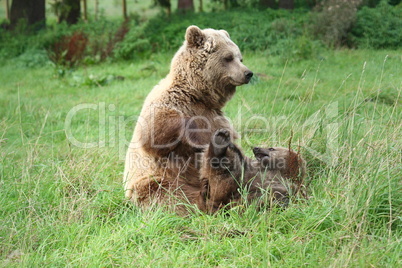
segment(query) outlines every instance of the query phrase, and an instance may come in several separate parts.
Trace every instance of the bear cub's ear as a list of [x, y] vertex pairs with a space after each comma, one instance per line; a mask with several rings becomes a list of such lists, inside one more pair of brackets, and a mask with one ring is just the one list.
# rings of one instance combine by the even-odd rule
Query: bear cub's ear
[[185, 38], [189, 47], [195, 47], [197, 48], [203, 46], [206, 39], [206, 36], [205, 36], [200, 28], [196, 26], [192, 25], [187, 28]]

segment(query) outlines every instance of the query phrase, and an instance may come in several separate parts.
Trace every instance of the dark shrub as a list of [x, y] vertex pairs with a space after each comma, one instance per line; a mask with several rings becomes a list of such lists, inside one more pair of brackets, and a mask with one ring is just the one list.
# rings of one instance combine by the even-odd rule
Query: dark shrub
[[373, 8], [364, 7], [358, 12], [356, 24], [352, 31], [355, 41], [359, 47], [363, 47], [379, 49], [389, 48], [394, 49], [402, 47], [402, 7], [394, 7], [388, 4], [387, 1], [382, 1], [377, 7]]
[[65, 65], [71, 67], [77, 64], [84, 57], [84, 53], [88, 42], [88, 37], [84, 33], [80, 32], [76, 32], [69, 36], [64, 36], [58, 41], [54, 43], [49, 51], [49, 58], [54, 62], [58, 64]]
[[348, 35], [356, 19], [357, 7], [361, 4], [362, 0], [324, 0], [317, 7], [316, 12], [313, 17], [311, 24], [312, 31], [314, 35], [325, 43], [330, 46], [339, 47], [344, 45], [348, 45]]
[[12, 32], [0, 28], [0, 59], [7, 59], [17, 57], [28, 51], [32, 52], [44, 50], [48, 51], [49, 57], [54, 63], [72, 66], [83, 60], [87, 63], [98, 62], [104, 60], [112, 55], [116, 44], [122, 40], [128, 31], [128, 24], [114, 21], [108, 21], [101, 19], [97, 21], [89, 23], [79, 23], [76, 25], [69, 26], [64, 23], [52, 25], [50, 25], [45, 29], [35, 34]]

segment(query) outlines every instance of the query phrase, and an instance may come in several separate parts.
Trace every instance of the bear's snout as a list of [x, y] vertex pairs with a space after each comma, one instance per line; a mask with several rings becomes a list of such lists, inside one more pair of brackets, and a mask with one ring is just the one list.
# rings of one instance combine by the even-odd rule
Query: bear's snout
[[256, 159], [260, 161], [265, 157], [269, 157], [269, 154], [263, 149], [259, 147], [255, 147], [254, 149], [253, 147], [253, 151], [255, 158], [256, 156]]
[[261, 152], [261, 148], [257, 147], [254, 147], [253, 149], [253, 153], [256, 154]]
[[245, 71], [245, 76], [247, 83], [250, 81], [253, 76], [253, 72], [249, 70]]

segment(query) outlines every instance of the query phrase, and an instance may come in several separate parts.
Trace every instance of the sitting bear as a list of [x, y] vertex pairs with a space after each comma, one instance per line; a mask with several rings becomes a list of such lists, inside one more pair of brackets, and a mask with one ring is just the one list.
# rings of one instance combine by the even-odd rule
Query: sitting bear
[[305, 175], [305, 161], [295, 151], [280, 147], [266, 148], [254, 148], [253, 151], [256, 159], [251, 159], [245, 156], [238, 146], [231, 142], [230, 133], [226, 130], [218, 130], [215, 134], [206, 152], [203, 157], [203, 163], [201, 171], [202, 187], [198, 203], [203, 205], [200, 208], [206, 212], [213, 213], [226, 206], [235, 206], [242, 201], [241, 190], [247, 191], [247, 201], [250, 202], [256, 200], [261, 206], [266, 202], [261, 199], [267, 191], [269, 199], [273, 199], [283, 205], [287, 205], [289, 194], [297, 192], [301, 186], [302, 180]]
[[133, 137], [126, 155], [124, 175], [124, 181], [126, 197], [141, 206], [146, 207], [152, 204], [180, 203], [184, 199], [193, 204], [197, 202], [201, 184], [199, 172], [201, 156], [210, 143], [212, 135], [218, 129], [226, 129], [234, 140], [238, 135], [223, 114], [222, 109], [236, 91], [236, 87], [249, 82], [253, 74], [242, 62], [242, 56], [238, 47], [230, 38], [229, 34], [223, 30], [206, 29], [202, 30], [195, 26], [189, 26], [186, 31], [184, 43], [172, 59], [170, 73], [152, 89], [145, 101], [134, 131]]

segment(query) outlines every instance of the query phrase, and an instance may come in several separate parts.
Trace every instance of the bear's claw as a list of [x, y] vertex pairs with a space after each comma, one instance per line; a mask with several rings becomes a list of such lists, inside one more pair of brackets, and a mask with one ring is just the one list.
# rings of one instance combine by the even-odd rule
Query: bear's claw
[[230, 142], [230, 132], [226, 129], [219, 129], [215, 134], [214, 141], [215, 145], [222, 146], [229, 146]]
[[214, 152], [215, 155], [218, 156], [223, 155], [230, 144], [231, 140], [231, 138], [230, 131], [229, 131], [226, 129], [219, 129], [215, 134], [211, 146], [213, 146]]

